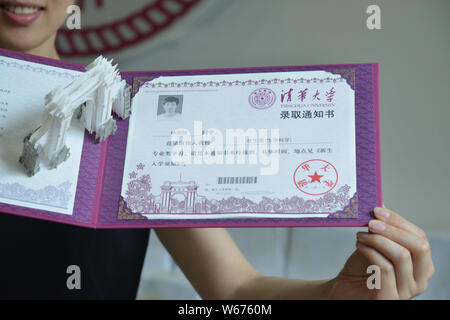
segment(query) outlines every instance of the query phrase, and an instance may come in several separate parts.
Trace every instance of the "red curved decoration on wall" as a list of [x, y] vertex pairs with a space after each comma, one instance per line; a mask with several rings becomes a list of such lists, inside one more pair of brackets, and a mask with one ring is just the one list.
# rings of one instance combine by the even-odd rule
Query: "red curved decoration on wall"
[[[65, 57], [88, 56], [108, 53], [126, 48], [135, 45], [156, 35], [171, 26], [181, 17], [190, 11], [190, 10], [202, 0], [155, 0], [154, 2], [123, 18], [103, 25], [75, 30], [61, 29], [57, 37], [56, 46], [60, 55]], [[104, 7], [104, 0], [95, 0], [96, 7]], [[84, 0], [82, 0], [78, 3], [83, 11]], [[157, 13], [158, 19], [152, 18], [151, 13]], [[120, 29], [128, 29], [128, 34], [122, 33]], [[176, 11], [169, 8], [176, 6]], [[109, 33], [108, 37], [105, 33]]]

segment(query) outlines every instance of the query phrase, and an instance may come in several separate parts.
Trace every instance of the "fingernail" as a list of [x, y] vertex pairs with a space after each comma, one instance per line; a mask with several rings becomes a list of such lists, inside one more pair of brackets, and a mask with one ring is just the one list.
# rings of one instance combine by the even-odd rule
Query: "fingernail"
[[361, 240], [366, 239], [368, 237], [368, 233], [364, 232], [361, 232], [357, 233], [357, 238]]
[[385, 230], [386, 228], [386, 227], [382, 222], [375, 220], [371, 220], [369, 223], [369, 228], [373, 230], [373, 231], [377, 231], [380, 232]]
[[378, 207], [377, 206], [374, 210], [375, 214], [382, 217], [387, 218], [390, 216], [390, 213], [385, 209]]

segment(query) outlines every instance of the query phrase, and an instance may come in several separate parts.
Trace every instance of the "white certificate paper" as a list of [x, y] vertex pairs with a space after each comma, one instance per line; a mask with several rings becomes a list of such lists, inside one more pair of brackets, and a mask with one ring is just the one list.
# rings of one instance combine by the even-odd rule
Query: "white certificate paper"
[[121, 195], [131, 210], [151, 219], [251, 218], [326, 218], [329, 214], [344, 209], [356, 192], [355, 111], [355, 92], [341, 76], [323, 71], [297, 71], [297, 72], [161, 77], [145, 83], [134, 97], [129, 127], [123, 182]]
[[45, 95], [56, 87], [70, 82], [78, 76], [79, 72], [0, 56], [0, 62], [0, 202], [23, 207], [72, 215], [77, 187], [78, 175], [84, 138], [84, 128], [78, 121], [73, 121], [67, 141], [67, 145], [70, 149], [71, 157], [56, 170], [50, 170], [41, 162], [41, 172], [30, 178], [19, 161], [23, 148], [23, 139], [42, 124], [45, 116]]

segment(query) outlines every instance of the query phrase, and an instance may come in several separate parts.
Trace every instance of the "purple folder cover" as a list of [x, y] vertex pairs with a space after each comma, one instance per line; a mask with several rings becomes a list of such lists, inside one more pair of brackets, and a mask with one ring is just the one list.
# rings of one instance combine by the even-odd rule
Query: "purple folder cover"
[[[341, 211], [331, 214], [326, 218], [274, 218], [275, 214], [270, 218], [242, 218], [208, 219], [206, 214], [204, 219], [148, 219], [144, 216], [131, 210], [121, 195], [122, 178], [124, 169], [129, 120], [118, 120], [118, 131], [102, 143], [96, 143], [90, 135], [86, 133], [83, 147], [73, 214], [67, 215], [0, 203], [0, 212], [93, 228], [146, 228], [209, 227], [276, 227], [313, 226], [318, 227], [335, 226], [339, 227], [366, 226], [372, 215], [373, 208], [382, 204], [379, 122], [379, 76], [377, 63], [356, 64], [269, 67], [255, 68], [218, 69], [163, 71], [121, 72], [122, 77], [132, 86], [132, 95], [138, 91], [140, 86], [147, 81], [162, 76], [229, 74], [320, 70], [341, 74], [355, 91], [356, 155], [357, 192], [350, 200], [349, 204]], [[1, 56], [72, 70], [84, 71], [86, 66], [0, 49]]]

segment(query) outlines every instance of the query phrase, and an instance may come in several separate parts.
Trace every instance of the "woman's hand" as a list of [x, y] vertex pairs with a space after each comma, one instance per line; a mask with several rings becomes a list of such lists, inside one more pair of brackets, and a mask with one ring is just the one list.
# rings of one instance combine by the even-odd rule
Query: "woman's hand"
[[[329, 280], [318, 280], [314, 281], [263, 276], [247, 261], [225, 229], [196, 228], [174, 229], [156, 229], [158, 236], [202, 298], [207, 299], [373, 299], [405, 299], [413, 297], [425, 291], [428, 281], [434, 272], [429, 246], [425, 233], [419, 228], [390, 210], [377, 208], [375, 214], [377, 219], [370, 222], [369, 227], [370, 233], [360, 233], [358, 237], [357, 249], [347, 261], [343, 269], [336, 278]], [[366, 268], [371, 265], [376, 265], [380, 267], [381, 288], [369, 290], [367, 286], [369, 275]], [[376, 228], [377, 224], [385, 227], [384, 231]], [[382, 214], [387, 212], [389, 216]]]
[[[336, 278], [331, 281], [331, 298], [340, 299], [407, 299], [417, 296], [426, 290], [429, 280], [434, 273], [434, 268], [431, 255], [430, 246], [424, 231], [396, 213], [385, 208], [376, 208], [374, 211], [376, 219], [369, 222], [369, 232], [361, 232], [357, 234], [356, 250], [347, 261], [343, 269]], [[369, 289], [367, 285], [368, 276], [372, 275], [367, 273], [367, 268], [370, 264], [378, 266], [380, 271], [380, 289]]]

